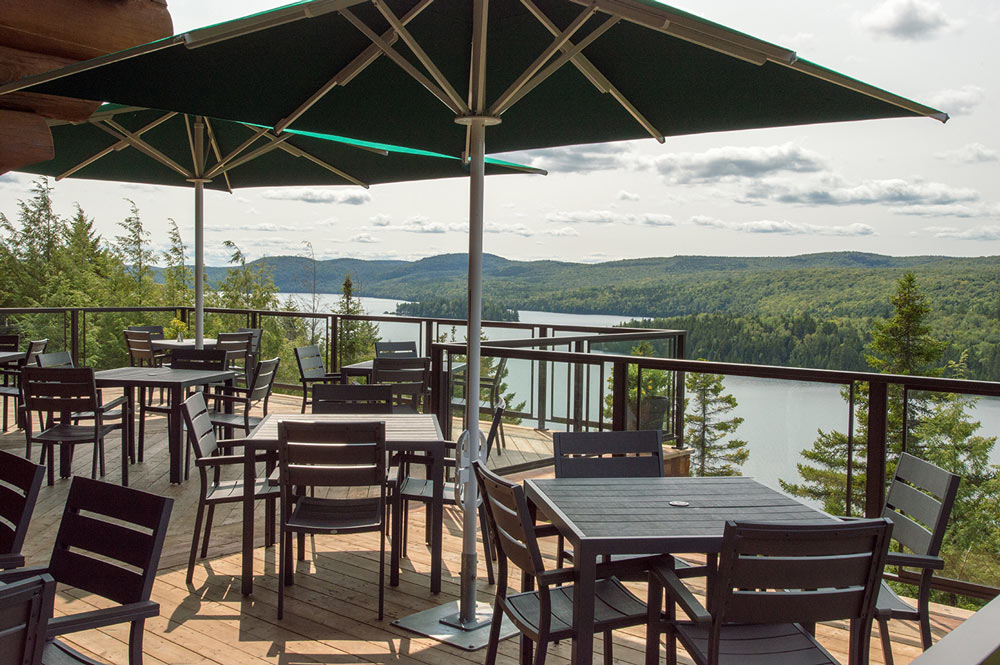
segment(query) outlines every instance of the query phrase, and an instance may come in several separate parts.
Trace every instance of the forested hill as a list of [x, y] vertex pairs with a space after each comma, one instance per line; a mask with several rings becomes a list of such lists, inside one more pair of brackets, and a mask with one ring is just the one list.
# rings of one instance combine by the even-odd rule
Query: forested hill
[[[937, 313], [957, 315], [972, 311], [995, 317], [1000, 316], [1000, 257], [964, 258], [930, 256], [894, 257], [854, 252], [835, 252], [786, 257], [725, 257], [691, 256], [640, 259], [591, 264], [548, 261], [519, 262], [488, 254], [484, 258], [484, 296], [508, 306], [535, 310], [633, 315], [639, 317], [666, 317], [708, 313], [790, 315], [806, 312], [824, 318], [885, 316], [889, 310], [888, 295], [904, 270], [913, 270]], [[316, 262], [317, 292], [338, 293], [345, 274], [350, 273], [358, 294], [418, 301], [461, 296], [466, 291], [466, 255], [452, 254], [432, 257], [413, 262], [340, 259]], [[283, 291], [312, 291], [313, 272], [308, 259], [299, 257], [272, 257], [259, 260], [271, 266], [278, 288]], [[214, 282], [222, 277], [225, 268], [209, 268], [209, 276]]]

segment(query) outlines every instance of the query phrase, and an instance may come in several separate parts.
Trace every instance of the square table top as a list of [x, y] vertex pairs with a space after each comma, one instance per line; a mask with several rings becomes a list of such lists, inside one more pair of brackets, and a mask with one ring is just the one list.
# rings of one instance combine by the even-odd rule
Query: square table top
[[178, 369], [163, 367], [142, 367], [128, 366], [95, 372], [95, 379], [99, 385], [112, 386], [148, 386], [160, 387], [177, 386], [183, 388], [232, 380], [236, 375], [234, 371], [227, 370]]
[[[193, 338], [186, 338], [179, 341], [175, 339], [155, 339], [151, 341], [152, 347], [155, 349], [165, 350], [182, 349], [194, 349], [197, 341]], [[203, 338], [203, 348], [213, 348], [218, 341], [214, 338]]]
[[247, 438], [259, 443], [277, 442], [277, 423], [281, 421], [334, 422], [361, 422], [384, 421], [386, 425], [386, 443], [424, 443], [442, 441], [443, 438], [437, 418], [431, 414], [407, 414], [271, 414], [265, 417]]
[[21, 351], [0, 351], [0, 364], [5, 364], [10, 362], [19, 361], [25, 357], [25, 352]]
[[[837, 520], [832, 516], [747, 477], [665, 477], [661, 478], [565, 478], [525, 480], [526, 496], [573, 542], [593, 543], [604, 553], [642, 553], [719, 552], [726, 520], [798, 523]], [[683, 501], [689, 505], [671, 505]]]

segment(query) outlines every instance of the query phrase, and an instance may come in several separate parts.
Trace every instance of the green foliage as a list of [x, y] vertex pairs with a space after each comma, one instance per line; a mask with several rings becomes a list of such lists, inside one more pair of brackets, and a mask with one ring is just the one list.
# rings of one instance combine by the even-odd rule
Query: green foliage
[[[663, 421], [666, 411], [673, 374], [663, 370], [642, 369], [635, 363], [627, 365], [627, 378], [626, 429], [663, 429]], [[614, 379], [613, 375], [607, 378], [607, 390], [604, 401], [604, 418], [609, 421], [613, 418], [614, 395], [613, 391]], [[631, 348], [630, 355], [642, 357], [653, 357], [658, 355], [656, 346], [651, 341], [643, 341]]]
[[[465, 319], [468, 311], [467, 298], [441, 298], [410, 303], [399, 303], [396, 307], [396, 314], [400, 316]], [[482, 304], [482, 319], [493, 321], [508, 321], [515, 322], [519, 321], [519, 313], [516, 309], [494, 300], [484, 300]]]
[[152, 267], [155, 257], [154, 251], [149, 248], [150, 232], [145, 229], [137, 207], [133, 201], [126, 199], [130, 205], [130, 214], [119, 225], [124, 231], [123, 235], [116, 236], [113, 249], [123, 265], [126, 278], [121, 285], [123, 290], [120, 294], [127, 305], [133, 306], [154, 305], [156, 301]]
[[743, 422], [743, 418], [729, 415], [738, 405], [734, 396], [725, 393], [724, 376], [719, 374], [689, 373], [685, 379], [687, 394], [685, 401], [685, 442], [693, 446], [692, 474], [698, 476], [741, 475], [739, 468], [750, 457], [746, 440], [729, 438]]
[[164, 284], [164, 301], [178, 305], [194, 305], [194, 291], [193, 287], [194, 275], [193, 270], [186, 265], [185, 258], [185, 246], [176, 222], [172, 219], [168, 219], [170, 223], [169, 232], [170, 248], [161, 254], [166, 267], [163, 272]]
[[[375, 342], [380, 340], [378, 325], [371, 321], [342, 318], [339, 323], [338, 337], [340, 365], [347, 365], [373, 358], [375, 354]], [[366, 314], [363, 306], [358, 298], [354, 294], [354, 286], [349, 273], [347, 274], [342, 285], [342, 297], [332, 312], [342, 316], [354, 316]]]

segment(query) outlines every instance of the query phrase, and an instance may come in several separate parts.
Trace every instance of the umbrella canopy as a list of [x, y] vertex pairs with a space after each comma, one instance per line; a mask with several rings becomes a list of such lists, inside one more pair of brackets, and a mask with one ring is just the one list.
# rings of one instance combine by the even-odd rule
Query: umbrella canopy
[[[196, 191], [195, 287], [196, 301], [195, 316], [196, 342], [200, 346], [203, 335], [203, 202], [200, 187], [227, 191], [248, 187], [355, 185], [365, 187], [375, 184], [463, 176], [468, 174], [468, 166], [457, 158], [402, 147], [315, 133], [284, 132], [280, 137], [270, 128], [173, 112], [108, 104], [98, 109], [86, 123], [52, 122], [55, 158], [17, 170], [61, 179], [66, 177], [163, 185], [192, 186]], [[491, 159], [487, 169], [490, 174], [542, 171]]]
[[[651, 137], [656, 139], [693, 133], [908, 116], [947, 119], [945, 114], [798, 58], [793, 52], [651, 0], [311, 0], [191, 32], [1, 87], [0, 93], [22, 89], [74, 97], [98, 98], [248, 121], [275, 127], [337, 132], [360, 138], [388, 140], [470, 159], [469, 328], [467, 386], [479, 385], [480, 356], [483, 184], [486, 126], [492, 152]], [[460, 624], [475, 625], [476, 487], [466, 484]], [[477, 400], [468, 399], [466, 418], [471, 430], [478, 419]], [[479, 439], [477, 428], [468, 445], [474, 458]]]

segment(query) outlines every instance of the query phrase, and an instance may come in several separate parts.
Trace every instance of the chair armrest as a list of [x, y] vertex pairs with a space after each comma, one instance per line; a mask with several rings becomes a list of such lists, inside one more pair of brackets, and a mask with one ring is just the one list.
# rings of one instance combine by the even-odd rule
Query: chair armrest
[[559, 535], [558, 529], [552, 523], [538, 523], [534, 528], [536, 537], [551, 537]]
[[233, 448], [247, 445], [246, 444], [246, 439], [240, 438], [238, 439], [221, 439], [216, 441], [217, 446], [220, 448]]
[[0, 583], [11, 583], [50, 572], [47, 566], [33, 566], [29, 567], [23, 567], [0, 572]]
[[25, 560], [23, 555], [19, 553], [7, 553], [3, 554], [0, 554], [0, 571], [17, 568], [24, 566]]
[[[99, 410], [103, 413], [125, 404], [127, 400], [124, 395], [118, 397], [111, 401], [101, 404], [100, 408]], [[98, 398], [99, 402], [103, 401], [101, 397], [100, 390], [98, 390]]]
[[[196, 467], [219, 467], [228, 465], [243, 464], [245, 460], [244, 455], [218, 455], [216, 456], [200, 458], [195, 461]], [[261, 458], [255, 461], [265, 461]]]
[[681, 581], [673, 569], [673, 561], [671, 557], [665, 556], [650, 566], [650, 584], [658, 583], [666, 589], [669, 595], [685, 612], [693, 622], [700, 624], [712, 623], [712, 616], [698, 601], [691, 592]]
[[547, 570], [537, 575], [537, 580], [539, 584], [550, 585], [560, 585], [574, 582], [575, 572], [573, 568], [558, 568]]
[[100, 609], [67, 616], [57, 617], [49, 620], [45, 639], [51, 639], [60, 635], [121, 623], [159, 616], [159, 604], [148, 600], [105, 609]]
[[939, 570], [944, 568], [944, 561], [940, 557], [898, 552], [889, 552], [886, 561], [886, 565], [920, 568]]

